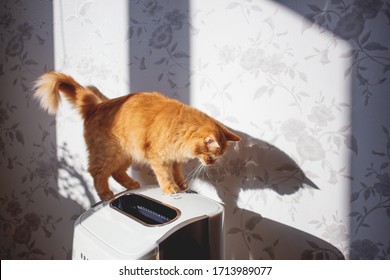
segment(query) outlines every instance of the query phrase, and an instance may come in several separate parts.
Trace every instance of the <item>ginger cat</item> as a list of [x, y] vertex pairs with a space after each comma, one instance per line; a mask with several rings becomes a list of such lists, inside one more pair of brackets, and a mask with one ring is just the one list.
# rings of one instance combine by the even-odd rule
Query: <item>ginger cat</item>
[[89, 156], [89, 171], [93, 178], [96, 190], [101, 200], [110, 200], [113, 196], [113, 192], [109, 189], [108, 180], [110, 176], [127, 189], [134, 189], [140, 187], [139, 183], [133, 180], [126, 172], [133, 161], [150, 165], [156, 176], [162, 191], [169, 194], [185, 190], [188, 186], [182, 174], [181, 164], [191, 159], [197, 158], [204, 165], [211, 165], [224, 154], [229, 141], [239, 141], [240, 138], [214, 119], [196, 109], [156, 92], [140, 92], [113, 99], [108, 99], [94, 87], [83, 87], [70, 76], [57, 72], [46, 72], [36, 82], [35, 97], [39, 100], [42, 107], [52, 114], [56, 112], [60, 102], [60, 92], [65, 96], [80, 113], [84, 121], [84, 134]]

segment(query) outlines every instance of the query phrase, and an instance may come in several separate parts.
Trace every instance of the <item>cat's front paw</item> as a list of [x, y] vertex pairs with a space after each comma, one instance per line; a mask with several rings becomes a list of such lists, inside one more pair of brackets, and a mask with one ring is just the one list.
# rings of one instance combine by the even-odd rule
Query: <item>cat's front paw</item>
[[179, 185], [180, 190], [183, 191], [187, 190], [188, 188], [189, 187], [187, 182], [185, 181], [180, 184]]
[[179, 187], [177, 185], [173, 184], [168, 184], [170, 185], [161, 186], [161, 188], [163, 192], [163, 193], [168, 194], [173, 194], [177, 193], [181, 191]]
[[114, 195], [112, 191], [104, 191], [106, 192], [98, 193], [98, 194], [101, 200], [106, 201], [110, 200], [111, 199], [115, 196]]

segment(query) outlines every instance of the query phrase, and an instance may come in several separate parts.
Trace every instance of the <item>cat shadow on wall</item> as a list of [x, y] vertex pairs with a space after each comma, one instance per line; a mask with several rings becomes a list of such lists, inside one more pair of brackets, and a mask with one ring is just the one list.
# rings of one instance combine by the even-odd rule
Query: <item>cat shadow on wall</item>
[[[241, 132], [233, 131], [241, 137], [241, 141], [231, 146], [220, 163], [209, 168], [207, 172], [198, 176], [205, 182], [214, 186], [219, 198], [223, 201], [225, 208], [225, 258], [230, 259], [344, 259], [342, 253], [335, 247], [324, 240], [302, 231], [273, 220], [264, 217], [259, 214], [239, 207], [238, 203], [240, 191], [262, 190], [265, 193], [253, 192], [255, 197], [251, 197], [251, 203], [263, 203], [268, 188], [281, 196], [297, 195], [297, 191], [320, 191], [318, 187], [308, 178], [291, 157], [276, 147], [264, 141], [259, 140]], [[202, 189], [202, 184], [197, 180], [190, 185], [195, 189]], [[186, 167], [186, 171], [190, 170], [198, 162], [192, 162]]]

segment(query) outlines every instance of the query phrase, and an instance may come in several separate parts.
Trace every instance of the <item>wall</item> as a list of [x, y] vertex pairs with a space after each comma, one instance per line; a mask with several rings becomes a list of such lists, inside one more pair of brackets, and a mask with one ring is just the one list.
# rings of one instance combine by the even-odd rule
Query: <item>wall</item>
[[62, 259], [70, 257], [72, 216], [81, 213], [82, 208], [74, 201], [62, 198], [59, 194], [57, 180], [59, 163], [57, 159], [56, 134], [56, 119], [41, 111], [31, 98], [31, 90], [34, 81], [38, 75], [54, 67], [53, 22], [52, 5], [51, 1], [1, 1], [0, 26], [1, 53], [0, 72], [1, 95], [0, 106], [0, 172], [1, 176], [0, 205], [1, 212], [0, 219], [1, 226], [0, 251], [1, 259]]
[[[225, 202], [227, 214], [226, 230], [227, 252], [232, 258], [337, 258], [348, 255], [349, 227], [347, 223], [349, 210], [345, 202], [349, 196], [349, 149], [346, 142], [350, 135], [350, 79], [344, 79], [343, 71], [350, 63], [349, 59], [339, 59], [342, 54], [349, 51], [349, 46], [326, 31], [316, 26], [303, 30], [304, 19], [293, 11], [274, 2], [230, 2], [218, 1], [206, 6], [195, 1], [192, 9], [197, 12], [191, 23], [198, 32], [193, 37], [192, 59], [194, 72], [192, 76], [191, 103], [209, 113], [236, 130], [243, 136], [243, 140], [233, 148], [224, 167], [214, 169], [211, 178], [217, 178], [216, 194]], [[328, 60], [319, 64], [316, 50], [328, 49]]]
[[[56, 1], [36, 1], [23, 2], [5, 1], [0, 20], [1, 52], [0, 74], [2, 93], [0, 124], [1, 172], [3, 179], [0, 193], [1, 225], [1, 258], [69, 258], [71, 249], [72, 223], [79, 214], [97, 200], [90, 177], [86, 170], [87, 163], [80, 119], [65, 101], [56, 119], [45, 115], [31, 99], [31, 82], [42, 72], [53, 67], [71, 74], [83, 84], [95, 84], [108, 96], [113, 97], [140, 90], [160, 90], [206, 112], [237, 131], [244, 140], [231, 147], [224, 161], [191, 181], [192, 188], [224, 203], [226, 211], [225, 233], [226, 257], [230, 259], [319, 259], [336, 258], [389, 259], [390, 233], [389, 165], [390, 157], [388, 76], [390, 72], [389, 39], [385, 35], [390, 25], [390, 5], [381, 1], [267, 1], [263, 0], [193, 1], [118, 1], [114, 7], [107, 1]], [[146, 184], [155, 181], [147, 168], [136, 166], [131, 173]], [[195, 161], [185, 166], [188, 173], [194, 167]], [[111, 182], [117, 192], [123, 189]]]

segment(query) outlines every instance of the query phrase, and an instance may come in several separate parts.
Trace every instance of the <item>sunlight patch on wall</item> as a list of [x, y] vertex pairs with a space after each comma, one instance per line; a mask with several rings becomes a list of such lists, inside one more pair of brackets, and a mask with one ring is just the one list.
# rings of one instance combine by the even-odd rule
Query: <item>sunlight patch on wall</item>
[[[54, 1], [55, 66], [55, 70], [64, 72], [72, 76], [83, 85], [95, 85], [108, 97], [117, 97], [129, 93], [128, 40], [128, 0], [115, 1], [115, 5], [110, 1], [73, 1]], [[76, 111], [72, 109], [68, 102], [63, 101], [57, 115], [57, 135], [58, 157], [62, 167], [59, 171], [59, 180], [60, 194], [73, 199], [87, 209], [97, 198], [91, 177], [87, 171], [87, 154], [83, 134], [82, 120]], [[110, 181], [111, 186], [118, 187], [116, 183]]]
[[[232, 206], [232, 216], [237, 215], [236, 207], [257, 213], [268, 218], [310, 233], [331, 242], [347, 255], [349, 228], [348, 224], [350, 183], [350, 154], [352, 146], [351, 139], [351, 80], [344, 75], [351, 63], [349, 45], [331, 33], [306, 20], [300, 15], [273, 1], [209, 1], [206, 8], [203, 1], [192, 1], [191, 58], [192, 73], [191, 80], [191, 105], [201, 109], [225, 124], [242, 133], [246, 142], [239, 143], [232, 155], [228, 156], [225, 170], [218, 171], [226, 177], [219, 182], [215, 188], [224, 188], [238, 194], [237, 205]], [[304, 185], [318, 186], [318, 190]]]

